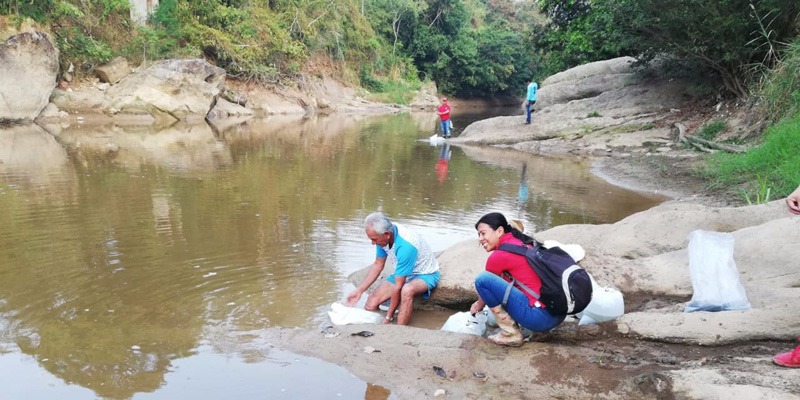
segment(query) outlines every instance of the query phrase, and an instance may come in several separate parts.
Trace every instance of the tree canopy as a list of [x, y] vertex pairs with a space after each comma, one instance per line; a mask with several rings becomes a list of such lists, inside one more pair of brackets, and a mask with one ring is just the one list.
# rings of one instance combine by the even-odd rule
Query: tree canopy
[[64, 70], [72, 63], [85, 71], [120, 54], [137, 61], [171, 57], [206, 57], [227, 70], [230, 75], [246, 80], [271, 81], [290, 79], [301, 73], [316, 73], [324, 65], [328, 72], [376, 91], [383, 90], [387, 82], [433, 80], [444, 93], [464, 97], [521, 94], [526, 78], [541, 80], [554, 73], [584, 63], [625, 55], [633, 56], [645, 62], [655, 58], [693, 63], [704, 74], [717, 77], [725, 91], [736, 96], [744, 96], [763, 70], [773, 67], [790, 41], [797, 36], [800, 6], [797, 0], [674, 0], [666, 7], [658, 0], [548, 0], [526, 1], [504, 0], [162, 0], [146, 26], [139, 26], [131, 21], [129, 0], [0, 0], [0, 11], [6, 23], [20, 24], [29, 19], [51, 30], [62, 53]]

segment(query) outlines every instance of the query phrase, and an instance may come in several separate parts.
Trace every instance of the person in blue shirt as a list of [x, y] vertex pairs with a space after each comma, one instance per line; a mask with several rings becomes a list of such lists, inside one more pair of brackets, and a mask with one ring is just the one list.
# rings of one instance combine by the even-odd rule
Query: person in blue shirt
[[526, 120], [525, 124], [531, 124], [531, 114], [533, 110], [533, 107], [537, 99], [538, 84], [530, 79], [526, 81], [527, 83], [527, 90], [525, 106], [526, 112]]
[[440, 277], [439, 266], [434, 254], [427, 242], [416, 232], [398, 224], [393, 224], [382, 212], [375, 212], [366, 217], [364, 223], [366, 235], [376, 247], [376, 257], [362, 282], [346, 298], [346, 306], [353, 306], [358, 302], [362, 295], [378, 278], [386, 265], [387, 258], [392, 258], [396, 263], [394, 274], [388, 276], [367, 298], [364, 309], [374, 311], [385, 301], [390, 300], [384, 323], [392, 323], [395, 310], [399, 310], [397, 317], [397, 325], [407, 325], [411, 318], [414, 296], [421, 295], [425, 300], [429, 297], [432, 289], [438, 284]]

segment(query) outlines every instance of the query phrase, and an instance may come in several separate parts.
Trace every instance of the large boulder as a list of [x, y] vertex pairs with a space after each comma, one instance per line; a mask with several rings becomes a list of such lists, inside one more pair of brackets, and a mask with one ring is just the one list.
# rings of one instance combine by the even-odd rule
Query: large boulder
[[[610, 148], [622, 148], [650, 143], [668, 145], [670, 133], [669, 125], [665, 122], [679, 110], [694, 101], [691, 83], [684, 79], [669, 76], [657, 62], [638, 70], [629, 56], [614, 59], [590, 63], [554, 75], [542, 82], [531, 125], [524, 125], [522, 116], [503, 116], [478, 121], [466, 127], [460, 136], [453, 139], [453, 143], [517, 145], [520, 150], [548, 153], [576, 153], [601, 154]], [[545, 151], [539, 147], [551, 148], [568, 139], [573, 145], [562, 151]], [[600, 136], [602, 140], [589, 140]]]
[[56, 80], [59, 68], [59, 53], [46, 33], [33, 31], [22, 33], [13, 36], [0, 45], [0, 103], [0, 121], [31, 121], [40, 113], [49, 102], [50, 96], [56, 85]]
[[630, 81], [634, 71], [632, 66], [636, 59], [629, 57], [621, 57], [613, 59], [589, 63], [552, 75], [542, 82], [536, 106], [537, 109], [550, 105], [566, 103], [572, 100], [594, 97], [604, 92], [620, 89], [626, 86], [626, 81]]
[[146, 69], [128, 76], [107, 90], [105, 109], [112, 114], [122, 113], [131, 114], [149, 114], [157, 118], [168, 116], [178, 120], [185, 120], [192, 117], [204, 118], [209, 111], [224, 88], [225, 80], [225, 71], [201, 59], [191, 59], [189, 60], [164, 60]]

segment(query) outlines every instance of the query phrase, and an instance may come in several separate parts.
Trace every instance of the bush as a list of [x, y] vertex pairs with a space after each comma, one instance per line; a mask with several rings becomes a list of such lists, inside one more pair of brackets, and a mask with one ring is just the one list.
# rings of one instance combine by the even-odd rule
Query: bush
[[796, 38], [788, 44], [783, 52], [783, 56], [774, 69], [764, 79], [759, 95], [762, 99], [762, 110], [770, 121], [777, 122], [788, 116], [800, 114], [800, 38]]
[[727, 127], [727, 122], [723, 120], [717, 120], [707, 124], [699, 131], [697, 136], [701, 138], [709, 141], [714, 139], [720, 132], [724, 131]]

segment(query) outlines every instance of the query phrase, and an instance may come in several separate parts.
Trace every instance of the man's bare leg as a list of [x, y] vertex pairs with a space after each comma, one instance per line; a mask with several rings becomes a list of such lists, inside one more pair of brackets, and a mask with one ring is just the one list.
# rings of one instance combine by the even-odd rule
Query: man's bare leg
[[391, 298], [392, 294], [395, 290], [395, 284], [389, 282], [384, 280], [373, 292], [369, 294], [366, 302], [364, 308], [370, 311], [374, 311], [378, 310], [378, 306], [387, 299]]
[[397, 325], [406, 325], [409, 323], [413, 309], [413, 301], [415, 296], [428, 292], [427, 284], [421, 279], [413, 279], [405, 284], [401, 290], [401, 296], [397, 321]]

